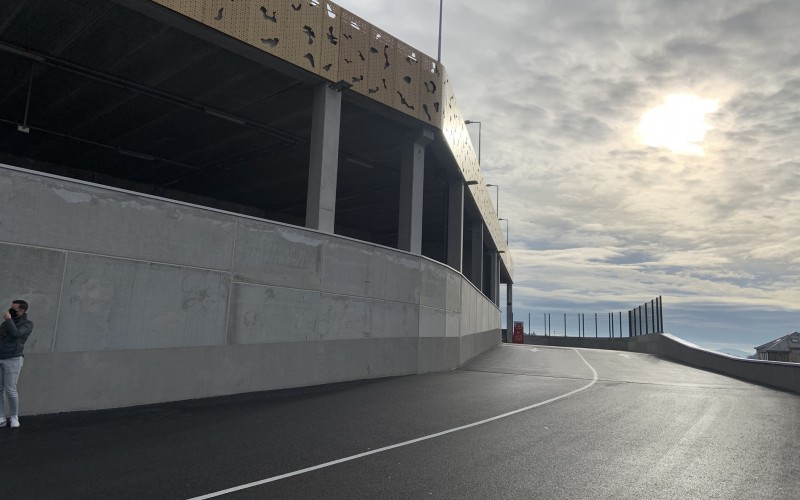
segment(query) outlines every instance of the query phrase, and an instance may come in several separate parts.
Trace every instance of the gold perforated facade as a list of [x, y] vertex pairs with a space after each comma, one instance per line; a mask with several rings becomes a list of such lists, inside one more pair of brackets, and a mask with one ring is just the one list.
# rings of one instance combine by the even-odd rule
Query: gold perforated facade
[[[323, 0], [151, 0], [157, 3], [335, 83], [343, 81], [351, 85], [352, 90], [413, 117], [425, 124], [441, 130], [466, 180], [479, 182], [469, 188], [497, 248], [506, 250], [505, 236], [498, 221], [496, 212], [482, 177], [478, 160], [444, 68], [435, 60], [332, 2]], [[501, 256], [507, 269], [511, 272], [511, 259], [507, 252]]]

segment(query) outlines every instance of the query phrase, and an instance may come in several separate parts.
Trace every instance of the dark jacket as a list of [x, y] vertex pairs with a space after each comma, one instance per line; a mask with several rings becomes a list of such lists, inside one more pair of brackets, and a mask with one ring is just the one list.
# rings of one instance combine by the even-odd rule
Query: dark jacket
[[33, 322], [27, 319], [27, 314], [24, 314], [14, 319], [9, 319], [0, 323], [0, 359], [8, 359], [22, 356], [24, 345], [33, 328]]

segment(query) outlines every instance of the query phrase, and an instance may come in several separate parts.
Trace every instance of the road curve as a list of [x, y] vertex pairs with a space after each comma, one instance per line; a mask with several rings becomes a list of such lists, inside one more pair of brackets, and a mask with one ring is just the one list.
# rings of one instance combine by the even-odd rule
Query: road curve
[[348, 383], [312, 388], [119, 410], [23, 418], [21, 429], [0, 429], [0, 451], [16, 459], [4, 471], [0, 489], [4, 498], [448, 498], [797, 498], [800, 481], [796, 468], [800, 454], [800, 396], [769, 389], [642, 354], [583, 349], [501, 345], [453, 372]]

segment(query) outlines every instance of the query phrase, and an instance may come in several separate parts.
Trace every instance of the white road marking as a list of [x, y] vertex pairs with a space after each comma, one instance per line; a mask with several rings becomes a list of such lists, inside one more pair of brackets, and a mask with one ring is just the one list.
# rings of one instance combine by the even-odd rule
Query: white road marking
[[531, 348], [530, 350], [529, 348], [530, 352], [540, 352], [540, 349], [536, 348]]
[[202, 500], [216, 497], [266, 484], [354, 460], [386, 451], [406, 446], [485, 424], [540, 407], [583, 391], [594, 385], [598, 380], [598, 375], [596, 371], [586, 360], [577, 349], [571, 348], [593, 373], [593, 380], [582, 387], [559, 396], [496, 416], [447, 430], [369, 451], [317, 465], [264, 479], [189, 499], [190, 500]]
[[627, 359], [631, 359], [631, 356], [628, 354], [623, 353], [619, 353], [619, 356], [623, 357]]

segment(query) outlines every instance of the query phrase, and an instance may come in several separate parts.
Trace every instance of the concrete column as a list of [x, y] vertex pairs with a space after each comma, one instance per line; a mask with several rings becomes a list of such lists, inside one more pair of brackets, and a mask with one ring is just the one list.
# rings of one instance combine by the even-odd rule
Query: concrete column
[[422, 227], [423, 205], [424, 170], [425, 148], [427, 144], [433, 140], [433, 132], [428, 129], [423, 129], [404, 145], [401, 155], [400, 202], [398, 236], [398, 248], [417, 255], [421, 255], [422, 241]]
[[472, 232], [471, 245], [471, 271], [470, 276], [474, 285], [480, 290], [483, 290], [482, 284], [483, 280], [483, 223], [480, 221], [473, 224], [471, 234]]
[[458, 271], [462, 271], [463, 261], [463, 243], [464, 221], [464, 191], [465, 187], [463, 182], [460, 178], [450, 180], [449, 187], [448, 207], [447, 246], [447, 264]]
[[331, 88], [326, 82], [315, 88], [313, 103], [307, 204], [306, 217], [306, 227], [334, 234], [336, 191], [337, 183], [341, 104], [341, 93]]
[[499, 308], [500, 306], [499, 302], [500, 298], [500, 260], [500, 254], [498, 254], [496, 262], [497, 268], [497, 277], [494, 284], [495, 286], [495, 296], [496, 298], [495, 303]]
[[493, 261], [494, 263], [493, 279], [494, 291], [494, 302], [497, 307], [500, 307], [500, 253], [495, 254]]
[[509, 282], [507, 285], [507, 292], [506, 296], [507, 304], [507, 318], [506, 318], [508, 337], [507, 339], [509, 343], [512, 341], [513, 329], [513, 317], [512, 298], [512, 294], [513, 284]]
[[494, 304], [499, 306], [499, 253], [495, 250], [490, 251], [491, 264], [490, 277], [490, 290], [489, 297], [494, 303]]

